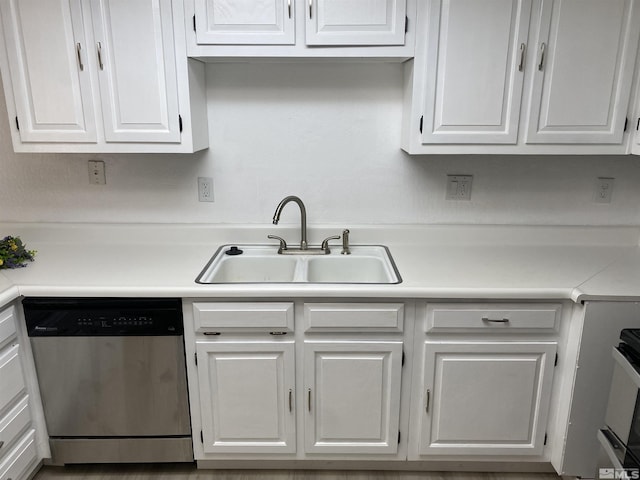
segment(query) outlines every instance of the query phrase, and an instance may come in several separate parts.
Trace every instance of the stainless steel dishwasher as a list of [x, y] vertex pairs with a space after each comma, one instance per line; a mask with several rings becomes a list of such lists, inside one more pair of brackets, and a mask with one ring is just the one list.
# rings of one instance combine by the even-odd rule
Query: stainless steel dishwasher
[[179, 299], [75, 298], [24, 298], [23, 303], [28, 332], [32, 346], [52, 452], [51, 464], [130, 462], [193, 462], [187, 390], [181, 303]]

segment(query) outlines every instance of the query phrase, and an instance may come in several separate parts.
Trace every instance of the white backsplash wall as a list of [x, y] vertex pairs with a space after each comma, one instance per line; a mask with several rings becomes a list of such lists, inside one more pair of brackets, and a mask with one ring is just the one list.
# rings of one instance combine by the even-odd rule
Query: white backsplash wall
[[[640, 157], [515, 156], [410, 156], [399, 150], [402, 103], [402, 65], [377, 63], [275, 63], [208, 64], [207, 71], [210, 149], [191, 155], [109, 155], [15, 154], [12, 150], [4, 97], [0, 102], [0, 221], [107, 222], [269, 223], [279, 200], [290, 193], [301, 196], [307, 205], [309, 222], [343, 226], [377, 223], [450, 223], [577, 225], [640, 225]], [[473, 174], [472, 200], [467, 202], [445, 201], [446, 174]], [[597, 176], [616, 177], [612, 204], [602, 206], [591, 201]], [[88, 185], [87, 159], [105, 160], [107, 180], [106, 186]], [[197, 176], [213, 176], [215, 203], [197, 202]], [[298, 214], [293, 206], [286, 207], [282, 221], [298, 222]]]

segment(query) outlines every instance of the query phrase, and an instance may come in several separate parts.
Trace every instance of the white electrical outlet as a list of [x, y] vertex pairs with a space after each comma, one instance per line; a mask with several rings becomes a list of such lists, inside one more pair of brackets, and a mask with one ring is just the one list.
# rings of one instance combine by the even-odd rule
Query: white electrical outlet
[[200, 202], [214, 202], [213, 189], [213, 182], [211, 177], [198, 177], [198, 198]]
[[88, 160], [89, 183], [92, 185], [105, 185], [106, 183], [105, 166], [104, 161], [96, 160]]
[[611, 203], [614, 184], [614, 178], [599, 177], [597, 178], [594, 195], [594, 202], [596, 203], [607, 204]]
[[472, 176], [468, 175], [447, 175], [446, 200], [463, 200], [467, 201], [471, 199]]

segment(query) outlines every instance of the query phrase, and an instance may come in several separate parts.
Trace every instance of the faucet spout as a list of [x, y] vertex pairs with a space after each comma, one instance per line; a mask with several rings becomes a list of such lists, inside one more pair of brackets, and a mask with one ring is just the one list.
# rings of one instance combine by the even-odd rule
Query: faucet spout
[[308, 246], [307, 241], [306, 212], [306, 209], [303, 202], [299, 197], [290, 195], [286, 197], [280, 202], [276, 208], [273, 219], [273, 224], [278, 224], [282, 210], [283, 210], [284, 206], [291, 202], [295, 202], [299, 206], [301, 214], [301, 235], [300, 250], [307, 250]]

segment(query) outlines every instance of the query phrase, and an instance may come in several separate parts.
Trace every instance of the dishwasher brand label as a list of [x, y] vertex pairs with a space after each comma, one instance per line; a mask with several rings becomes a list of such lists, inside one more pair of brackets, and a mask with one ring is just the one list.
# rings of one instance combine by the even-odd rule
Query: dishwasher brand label
[[51, 327], [39, 326], [35, 326], [34, 331], [39, 332], [56, 332], [58, 329], [58, 327]]

